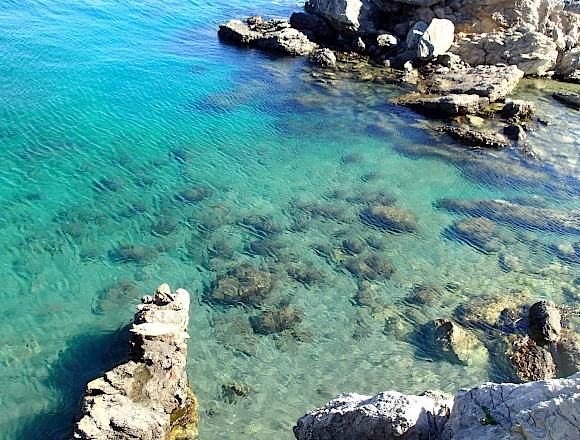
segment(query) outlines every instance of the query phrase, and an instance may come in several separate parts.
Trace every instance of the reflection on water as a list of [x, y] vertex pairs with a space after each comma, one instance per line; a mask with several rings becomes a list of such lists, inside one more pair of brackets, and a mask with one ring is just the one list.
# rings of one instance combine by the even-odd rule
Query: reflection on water
[[[434, 388], [449, 392], [487, 380], [505, 380], [505, 374], [490, 361], [486, 350], [463, 362], [440, 357], [425, 344], [426, 325], [436, 318], [462, 318], [465, 310], [490, 309], [490, 315], [517, 301], [547, 298], [575, 307], [580, 297], [580, 239], [575, 228], [540, 227], [537, 210], [561, 222], [578, 203], [575, 113], [550, 100], [526, 81], [517, 94], [537, 100], [540, 114], [554, 122], [529, 136], [541, 160], [519, 155], [516, 150], [490, 153], [465, 149], [431, 134], [425, 119], [386, 102], [402, 90], [397, 85], [352, 81], [338, 73], [315, 76], [301, 60], [279, 59], [220, 45], [214, 35], [216, 24], [227, 16], [252, 13], [239, 4], [234, 12], [178, 1], [167, 4], [77, 6], [48, 4], [36, 8], [3, 4], [7, 32], [0, 42], [5, 61], [0, 67], [2, 118], [0, 124], [0, 218], [2, 291], [0, 333], [0, 425], [5, 438], [57, 438], [66, 434], [80, 390], [88, 380], [122, 356], [106, 347], [120, 347], [115, 331], [129, 322], [139, 298], [163, 282], [188, 289], [193, 295], [190, 328], [189, 375], [200, 402], [202, 438], [292, 439], [291, 425], [305, 411], [349, 390], [372, 394], [389, 388], [412, 393]], [[468, 208], [461, 204], [468, 200], [508, 200], [513, 217], [497, 216], [494, 203]], [[288, 6], [263, 3], [253, 7], [286, 15]], [[52, 22], [51, 7], [57, 8], [61, 21]], [[23, 19], [34, 24], [26, 32], [19, 27]]]

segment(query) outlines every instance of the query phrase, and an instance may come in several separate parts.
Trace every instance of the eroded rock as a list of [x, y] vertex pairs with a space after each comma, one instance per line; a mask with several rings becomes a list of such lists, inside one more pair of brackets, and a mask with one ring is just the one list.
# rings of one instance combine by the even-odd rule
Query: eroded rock
[[436, 127], [435, 130], [447, 134], [457, 141], [471, 147], [490, 148], [500, 149], [507, 148], [511, 145], [504, 136], [498, 133], [491, 133], [468, 129], [455, 126], [444, 126], [442, 127]]
[[391, 102], [411, 108], [417, 112], [439, 117], [446, 116], [455, 116], [460, 115], [475, 114], [479, 112], [489, 104], [489, 99], [473, 94], [452, 94], [444, 96], [428, 95], [410, 94], [391, 100]]

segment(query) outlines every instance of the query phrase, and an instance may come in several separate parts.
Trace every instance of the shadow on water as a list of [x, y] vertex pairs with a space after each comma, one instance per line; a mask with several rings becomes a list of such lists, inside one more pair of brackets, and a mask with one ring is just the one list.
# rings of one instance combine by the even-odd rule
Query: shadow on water
[[70, 341], [66, 350], [59, 354], [59, 358], [47, 379], [47, 386], [58, 394], [59, 406], [53, 410], [38, 414], [36, 418], [30, 421], [26, 421], [18, 434], [17, 438], [24, 440], [59, 440], [70, 439], [72, 435], [72, 422], [82, 395], [88, 382], [100, 376], [106, 371], [124, 362], [129, 357], [130, 324], [114, 332], [98, 334], [85, 334], [77, 336]]

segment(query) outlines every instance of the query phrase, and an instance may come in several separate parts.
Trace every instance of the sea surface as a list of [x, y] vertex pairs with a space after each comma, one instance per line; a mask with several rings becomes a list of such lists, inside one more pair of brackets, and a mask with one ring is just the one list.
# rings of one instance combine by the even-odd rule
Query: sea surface
[[[433, 319], [457, 316], [456, 308], [479, 300], [482, 308], [497, 300], [528, 302], [545, 298], [576, 308], [580, 299], [580, 267], [572, 246], [579, 238], [564, 230], [547, 231], [512, 222], [497, 223], [497, 241], [484, 249], [449, 232], [466, 216], [441, 209], [441, 198], [498, 199], [565, 212], [580, 206], [578, 114], [551, 99], [551, 90], [579, 88], [546, 81], [523, 81], [515, 96], [534, 100], [549, 126], [535, 122], [526, 147], [491, 153], [467, 149], [434, 135], [423, 117], [387, 102], [405, 90], [400, 85], [374, 79], [354, 68], [328, 74], [313, 71], [303, 59], [281, 58], [221, 44], [216, 37], [219, 22], [259, 14], [269, 17], [287, 17], [301, 5], [282, 1], [90, 0], [2, 0], [0, 8], [0, 439], [62, 439], [71, 434], [72, 419], [85, 384], [122, 360], [127, 351], [127, 329], [140, 298], [164, 282], [192, 293], [188, 369], [191, 385], [200, 402], [200, 439], [293, 439], [292, 425], [304, 412], [323, 404], [341, 392], [377, 393], [389, 389], [413, 393], [434, 389], [450, 392], [488, 380], [506, 380], [506, 373], [485, 358], [462, 364], [437, 357], [426, 345], [422, 329]], [[230, 305], [211, 300], [220, 281], [240, 267], [258, 268], [274, 287], [262, 303]], [[415, 213], [418, 227], [411, 233], [394, 233], [365, 223], [361, 213], [378, 199]], [[366, 257], [395, 268], [390, 276], [361, 273]], [[282, 310], [287, 313], [277, 332], [264, 328], [265, 315]]]

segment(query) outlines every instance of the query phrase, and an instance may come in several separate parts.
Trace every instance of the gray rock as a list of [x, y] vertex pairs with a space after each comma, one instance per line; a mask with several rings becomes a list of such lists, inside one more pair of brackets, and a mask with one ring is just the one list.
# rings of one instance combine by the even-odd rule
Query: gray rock
[[506, 103], [502, 110], [502, 117], [507, 118], [527, 119], [531, 119], [535, 115], [536, 109], [535, 105], [533, 102], [521, 100], [506, 100]]
[[475, 364], [487, 364], [488, 358], [487, 348], [473, 335], [467, 330], [462, 328], [454, 322], [448, 319], [438, 319], [432, 323], [435, 347], [439, 355], [451, 362], [467, 366]]
[[412, 50], [418, 49], [417, 48], [420, 40], [426, 30], [430, 26], [426, 22], [422, 21], [417, 21], [409, 31], [406, 38], [406, 43], [407, 49]]
[[529, 312], [530, 328], [530, 337], [539, 345], [544, 346], [559, 340], [561, 331], [561, 314], [552, 301], [539, 301], [532, 305]]
[[314, 64], [326, 68], [336, 68], [336, 57], [333, 51], [327, 48], [322, 49], [318, 49], [310, 55], [310, 61]]
[[229, 43], [243, 45], [249, 45], [263, 50], [281, 53], [291, 55], [306, 55], [314, 51], [317, 47], [316, 43], [311, 42], [305, 34], [291, 27], [288, 20], [272, 19], [264, 22], [252, 20], [251, 22], [256, 24], [246, 25], [237, 20], [232, 20], [225, 24], [220, 25], [218, 35], [222, 41]]
[[516, 141], [525, 139], [527, 135], [523, 127], [519, 124], [511, 124], [509, 125], [504, 127], [503, 132], [508, 138], [512, 140], [516, 140]]
[[453, 116], [471, 114], [477, 113], [489, 104], [489, 99], [481, 97], [477, 95], [451, 94], [446, 96], [424, 95], [411, 94], [405, 95], [391, 101], [391, 102], [411, 108], [416, 111], [427, 114], [439, 116]]
[[577, 110], [580, 110], [580, 96], [579, 94], [563, 92], [555, 92], [552, 96], [557, 100], [563, 103], [568, 106]]
[[325, 19], [336, 29], [341, 33], [352, 34], [356, 33], [366, 35], [371, 35], [376, 34], [377, 30], [375, 26], [374, 19], [377, 14], [377, 7], [375, 1], [371, 0], [308, 0], [306, 4], [307, 11], [315, 14]]
[[476, 94], [480, 96], [489, 98], [491, 103], [504, 98], [516, 88], [524, 73], [515, 66], [497, 67], [499, 66], [477, 66], [477, 67], [440, 74], [433, 74], [426, 82], [429, 89], [432, 93], [440, 94], [444, 95], [449, 94]]
[[439, 438], [451, 410], [451, 397], [440, 393], [427, 392], [420, 396], [408, 396], [393, 391], [381, 393], [373, 397], [354, 394], [341, 394], [323, 407], [309, 413], [300, 418], [293, 429], [297, 440], [425, 440], [435, 438]]
[[391, 206], [379, 205], [377, 204], [363, 210], [360, 215], [361, 218], [364, 222], [385, 230], [396, 232], [412, 232], [416, 230], [418, 226], [417, 216], [411, 211], [407, 209]]
[[301, 31], [308, 31], [312, 33], [316, 41], [334, 41], [338, 38], [338, 34], [326, 21], [314, 14], [303, 12], [296, 12], [291, 15], [290, 22], [292, 27]]
[[556, 71], [557, 71], [559, 77], [564, 80], [574, 82], [580, 82], [580, 47], [575, 47], [570, 50], [563, 53], [557, 65]]
[[418, 41], [417, 48], [417, 57], [423, 59], [428, 59], [436, 57], [448, 51], [453, 43], [454, 37], [454, 25], [450, 20], [434, 18]]
[[561, 378], [565, 378], [580, 371], [580, 345], [578, 342], [563, 339], [550, 345], [550, 352], [556, 365], [556, 369], [557, 377]]
[[188, 385], [186, 366], [189, 312], [190, 297], [187, 291], [179, 289], [172, 294], [167, 285], [161, 285], [153, 296], [144, 296], [131, 328], [133, 360], [108, 371], [105, 375], [90, 382], [75, 417], [74, 439], [93, 440], [111, 439], [126, 440], [142, 439], [153, 440], [169, 437], [170, 433], [193, 435], [197, 433], [195, 423], [199, 418], [196, 411], [197, 403]]
[[455, 396], [453, 409], [442, 438], [448, 440], [518, 440], [525, 439], [570, 440], [580, 438], [580, 428], [578, 421], [580, 410], [580, 373], [568, 379], [549, 380], [517, 385], [488, 383], [476, 388], [459, 391]]
[[508, 148], [510, 145], [506, 138], [498, 133], [488, 133], [475, 130], [467, 129], [455, 126], [444, 126], [442, 127], [436, 127], [435, 130], [449, 135], [455, 140], [468, 146], [484, 148], [493, 148], [497, 149]]

